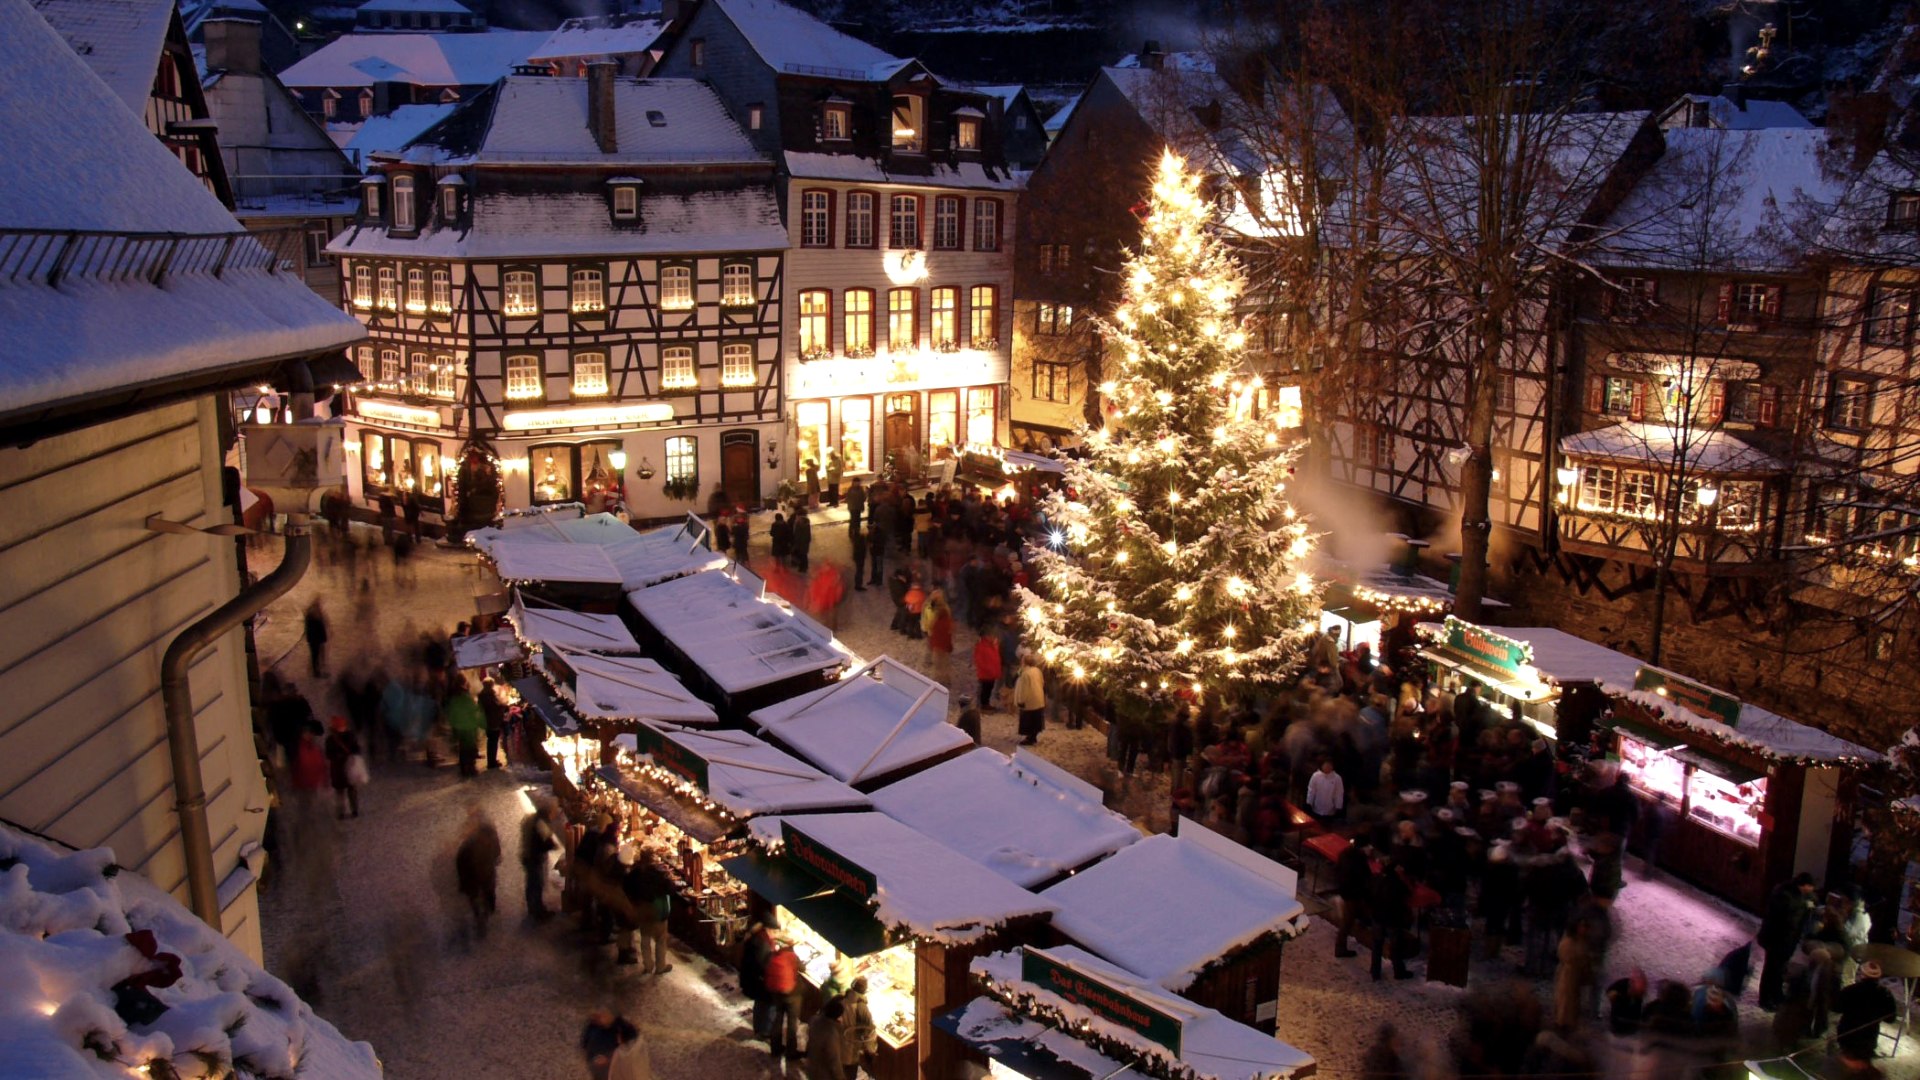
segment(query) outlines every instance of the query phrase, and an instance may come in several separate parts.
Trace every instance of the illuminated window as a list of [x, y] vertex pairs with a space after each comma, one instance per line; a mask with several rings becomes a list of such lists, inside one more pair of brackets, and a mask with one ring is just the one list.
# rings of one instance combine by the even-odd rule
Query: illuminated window
[[957, 121], [955, 139], [955, 149], [962, 151], [974, 151], [980, 148], [980, 124], [978, 119], [972, 118], [962, 118]]
[[378, 289], [377, 298], [378, 307], [385, 310], [398, 310], [396, 273], [393, 267], [380, 267], [377, 272]]
[[890, 197], [889, 229], [889, 247], [895, 249], [917, 249], [921, 246], [919, 220], [920, 204], [919, 197], [908, 194], [896, 194]]
[[917, 312], [916, 308], [917, 290], [911, 288], [891, 289], [888, 294], [888, 314], [889, 318], [888, 347], [890, 351], [899, 352], [910, 351], [917, 346]]
[[937, 350], [950, 351], [958, 348], [957, 289], [946, 287], [930, 289], [929, 296], [930, 329], [929, 334], [931, 346]]
[[1032, 396], [1035, 400], [1051, 402], [1066, 402], [1070, 400], [1071, 366], [1064, 363], [1035, 361], [1032, 370]]
[[511, 400], [537, 399], [544, 396], [544, 378], [542, 373], [540, 356], [519, 355], [506, 358], [506, 397]]
[[973, 246], [975, 251], [998, 251], [1000, 247], [1000, 204], [998, 200], [990, 199], [976, 199], [974, 203]]
[[803, 465], [808, 462], [821, 463], [825, 461], [826, 449], [829, 445], [829, 407], [825, 401], [800, 402], [796, 408], [796, 437], [795, 441], [796, 461]]
[[375, 353], [373, 347], [368, 345], [361, 345], [356, 352], [356, 363], [363, 381], [377, 382], [380, 374], [375, 362]]
[[614, 186], [613, 193], [613, 214], [616, 219], [629, 220], [638, 217], [637, 190], [634, 186]]
[[531, 271], [508, 271], [504, 277], [504, 311], [506, 315], [521, 317], [537, 315], [540, 309], [535, 274]]
[[432, 393], [434, 386], [434, 374], [431, 356], [424, 352], [413, 352], [410, 358], [410, 380], [408, 388], [412, 393], [423, 395]]
[[827, 290], [805, 290], [799, 295], [798, 341], [801, 360], [822, 358], [830, 354], [831, 348], [829, 323], [831, 307], [831, 293]]
[[401, 354], [398, 348], [382, 348], [380, 354], [380, 372], [379, 381], [385, 388], [398, 389], [402, 380]]
[[801, 243], [803, 247], [830, 247], [832, 242], [831, 197], [829, 192], [814, 190], [803, 192], [801, 198]]
[[692, 347], [676, 346], [665, 348], [662, 352], [662, 369], [661, 384], [664, 389], [676, 390], [696, 388], [698, 383]]
[[822, 110], [821, 136], [824, 141], [846, 141], [850, 136], [850, 110], [844, 106], [830, 105]]
[[399, 230], [410, 230], [415, 228], [415, 178], [408, 174], [397, 174], [392, 177], [393, 209], [393, 228]]
[[661, 270], [661, 298], [660, 305], [663, 310], [688, 310], [694, 308], [693, 270], [688, 266], [667, 266]]
[[722, 268], [722, 305], [732, 307], [749, 307], [755, 303], [755, 287], [753, 266], [746, 263], [727, 263]]
[[958, 410], [959, 396], [957, 390], [933, 391], [928, 394], [928, 445], [930, 452], [937, 456], [945, 449], [953, 447], [958, 429]]
[[993, 285], [974, 286], [969, 293], [969, 341], [975, 349], [994, 348], [997, 344], [997, 289]]
[[967, 401], [966, 441], [971, 444], [988, 446], [997, 444], [997, 387], [974, 387], [966, 391]]
[[1578, 497], [1578, 507], [1583, 510], [1610, 512], [1616, 507], [1618, 485], [1618, 473], [1612, 466], [1581, 466]]
[[577, 313], [603, 313], [606, 308], [604, 278], [602, 272], [596, 269], [577, 269], [571, 272], [571, 309]]
[[1644, 517], [1655, 517], [1656, 491], [1656, 479], [1652, 473], [1643, 471], [1624, 471], [1619, 475], [1618, 509], [1620, 513]]
[[455, 395], [455, 367], [453, 355], [440, 354], [434, 358], [434, 396], [452, 399]]
[[933, 248], [947, 250], [958, 249], [961, 245], [961, 217], [962, 199], [954, 196], [940, 196], [935, 199], [935, 210], [933, 236]]
[[406, 273], [407, 286], [406, 297], [406, 309], [414, 314], [426, 311], [427, 303], [424, 272], [417, 268], [409, 268]]
[[371, 266], [358, 265], [353, 268], [353, 305], [360, 308], [370, 308], [373, 303], [373, 274]]
[[1873, 387], [1869, 381], [1855, 377], [1837, 377], [1832, 380], [1829, 397], [1828, 426], [1835, 429], [1850, 431], [1864, 431], [1870, 423]]
[[840, 445], [844, 471], [850, 474], [870, 471], [872, 398], [846, 398], [841, 402], [841, 434]]
[[1903, 345], [1906, 341], [1910, 330], [1915, 294], [1912, 288], [1893, 288], [1877, 285], [1870, 289], [1863, 336], [1868, 343], [1886, 345]]
[[924, 119], [925, 99], [917, 95], [903, 94], [894, 96], [892, 100], [892, 131], [891, 146], [897, 152], [918, 153], [924, 149]]
[[698, 486], [697, 438], [690, 436], [671, 436], [666, 441], [666, 470], [665, 479], [670, 483], [692, 486]]
[[365, 487], [385, 488], [389, 482], [387, 471], [386, 439], [384, 435], [368, 432], [363, 434], [363, 462]]
[[851, 247], [873, 247], [875, 243], [875, 196], [869, 192], [851, 192], [846, 195], [846, 246]]
[[1036, 314], [1036, 333], [1042, 336], [1059, 336], [1067, 334], [1071, 331], [1073, 319], [1073, 308], [1069, 305], [1042, 302], [1037, 305]]
[[873, 355], [874, 293], [872, 289], [850, 289], [844, 295], [845, 316], [843, 346], [848, 357], [864, 357]]
[[433, 312], [448, 313], [452, 310], [449, 272], [444, 270], [435, 270], [431, 272], [430, 282], [431, 290], [430, 307]]
[[607, 360], [605, 352], [584, 352], [573, 355], [572, 395], [576, 397], [605, 396], [609, 391]]
[[728, 343], [723, 346], [721, 352], [722, 366], [721, 379], [723, 385], [733, 387], [757, 385], [758, 378], [752, 347], [749, 343]]

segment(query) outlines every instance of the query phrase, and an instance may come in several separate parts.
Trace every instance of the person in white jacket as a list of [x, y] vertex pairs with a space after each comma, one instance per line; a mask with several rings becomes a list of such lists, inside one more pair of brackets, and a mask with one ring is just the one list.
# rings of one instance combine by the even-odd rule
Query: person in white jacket
[[1345, 797], [1343, 778], [1335, 771], [1332, 760], [1324, 760], [1308, 782], [1306, 794], [1307, 809], [1317, 819], [1323, 822], [1337, 821], [1343, 817]]

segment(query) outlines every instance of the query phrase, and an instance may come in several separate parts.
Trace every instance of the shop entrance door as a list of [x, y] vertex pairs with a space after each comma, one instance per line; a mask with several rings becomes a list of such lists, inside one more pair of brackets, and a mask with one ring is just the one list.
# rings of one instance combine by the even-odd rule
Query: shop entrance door
[[884, 432], [886, 459], [902, 478], [917, 475], [919, 458], [918, 395], [908, 393], [891, 395], [886, 398], [886, 412]]
[[721, 442], [721, 484], [731, 505], [754, 506], [760, 504], [757, 433], [753, 431], [735, 431], [723, 434]]

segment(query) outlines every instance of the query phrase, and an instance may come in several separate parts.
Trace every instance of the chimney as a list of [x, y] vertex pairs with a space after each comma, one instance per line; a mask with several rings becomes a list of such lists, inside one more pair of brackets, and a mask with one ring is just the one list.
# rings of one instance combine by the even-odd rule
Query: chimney
[[1747, 94], [1745, 83], [1737, 80], [1723, 84], [1722, 95], [1734, 104], [1736, 108], [1743, 112], [1746, 110]]
[[608, 154], [617, 152], [615, 101], [615, 81], [620, 66], [614, 61], [597, 61], [587, 64], [587, 125], [601, 151]]
[[697, 0], [661, 0], [660, 17], [667, 26], [676, 30], [682, 28], [693, 13], [697, 5]]
[[262, 27], [259, 21], [235, 17], [220, 17], [206, 20], [203, 24], [207, 67], [211, 71], [220, 71], [243, 75], [258, 75], [261, 71], [261, 49]]
[[1150, 39], [1144, 42], [1143, 46], [1138, 58], [1139, 66], [1144, 69], [1159, 70], [1163, 68], [1164, 60], [1164, 54], [1158, 41]]
[[390, 80], [380, 80], [373, 83], [374, 106], [372, 115], [384, 116], [392, 113], [398, 106], [413, 103], [413, 87], [407, 83]]

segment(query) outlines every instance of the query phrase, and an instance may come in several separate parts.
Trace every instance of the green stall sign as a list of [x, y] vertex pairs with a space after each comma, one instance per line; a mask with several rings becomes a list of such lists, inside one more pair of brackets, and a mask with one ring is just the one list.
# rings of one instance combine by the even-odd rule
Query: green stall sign
[[1634, 686], [1635, 690], [1657, 694], [1686, 710], [1704, 718], [1718, 721], [1730, 727], [1737, 727], [1742, 704], [1739, 700], [1705, 686], [1659, 670], [1642, 666], [1637, 669]]
[[828, 884], [852, 893], [863, 900], [873, 900], [877, 894], [877, 880], [871, 872], [819, 843], [793, 827], [790, 822], [782, 821], [782, 831], [787, 857], [799, 864]]
[[1182, 1022], [1179, 1018], [1140, 1001], [1125, 990], [1063, 964], [1030, 947], [1023, 947], [1022, 980], [1089, 1010], [1105, 1020], [1134, 1032], [1166, 1048], [1176, 1056], [1181, 1053]]

